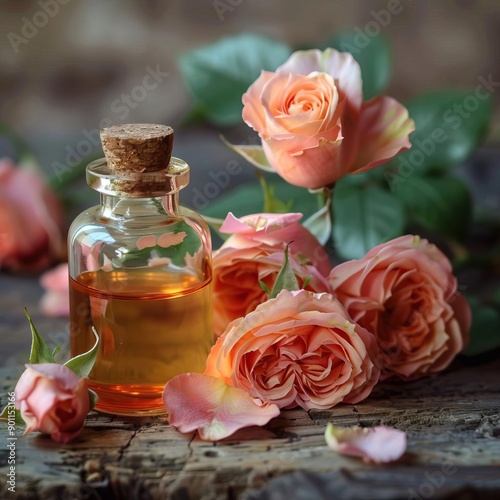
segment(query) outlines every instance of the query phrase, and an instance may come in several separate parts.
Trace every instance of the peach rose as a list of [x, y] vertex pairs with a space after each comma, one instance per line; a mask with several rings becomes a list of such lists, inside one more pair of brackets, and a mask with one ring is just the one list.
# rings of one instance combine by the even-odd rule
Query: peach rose
[[292, 292], [283, 289], [276, 297], [260, 305], [245, 317], [232, 322], [222, 336], [218, 338], [208, 357], [205, 374], [219, 378], [227, 384], [245, 390], [253, 397], [276, 405], [281, 408], [291, 408], [298, 405], [305, 409], [328, 409], [341, 402], [356, 403], [367, 397], [378, 380], [380, 372], [377, 363], [378, 350], [374, 336], [352, 321], [338, 301], [327, 293], [317, 294], [303, 290]]
[[393, 376], [408, 380], [437, 373], [446, 368], [455, 356], [466, 345], [471, 319], [470, 308], [465, 300], [457, 291], [457, 285], [449, 260], [436, 246], [417, 236], [406, 235], [373, 248], [363, 259], [346, 262], [334, 268], [329, 278], [334, 294], [346, 309], [352, 319], [375, 335], [381, 349], [383, 364], [382, 378]]
[[221, 334], [230, 322], [239, 317], [244, 316], [255, 309], [257, 305], [267, 300], [267, 295], [258, 284], [261, 279], [271, 290], [283, 263], [286, 244], [290, 242], [289, 261], [300, 285], [311, 275], [307, 289], [318, 292], [329, 291], [328, 276], [331, 269], [327, 253], [313, 235], [298, 222], [303, 215], [298, 213], [282, 214], [257, 214], [245, 216], [239, 219], [230, 212], [219, 231], [231, 235], [213, 255], [214, 291], [214, 331], [217, 336]]
[[84, 420], [90, 409], [90, 404], [87, 378], [79, 378], [75, 373], [65, 366], [51, 363], [27, 364], [26, 370], [19, 379], [15, 389], [15, 403], [27, 425], [25, 435], [36, 430], [51, 435], [52, 439], [60, 443], [66, 443], [78, 435], [83, 427]]
[[359, 66], [350, 53], [342, 53], [330, 48], [324, 51], [312, 50], [295, 52], [275, 73], [264, 71], [243, 96], [243, 120], [261, 136], [263, 150], [271, 167], [289, 183], [306, 188], [317, 188], [331, 184], [347, 174], [362, 172], [383, 164], [401, 152], [411, 147], [408, 136], [414, 129], [414, 122], [410, 119], [406, 108], [390, 97], [379, 96], [363, 103], [361, 71]]
[[49, 266], [53, 261], [62, 257], [65, 252], [65, 242], [62, 235], [62, 210], [54, 194], [44, 183], [37, 173], [31, 170], [18, 168], [8, 159], [0, 160], [0, 269], [9, 269], [15, 271], [38, 271]]

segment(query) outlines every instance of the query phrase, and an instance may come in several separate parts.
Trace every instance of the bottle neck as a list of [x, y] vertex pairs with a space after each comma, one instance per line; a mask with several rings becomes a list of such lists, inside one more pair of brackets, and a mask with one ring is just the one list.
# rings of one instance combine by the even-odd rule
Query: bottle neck
[[159, 217], [164, 218], [165, 216], [174, 217], [179, 215], [179, 191], [166, 195], [157, 197], [145, 198], [139, 198], [105, 194], [101, 194], [101, 205], [100, 216], [106, 219], [117, 221], [140, 221], [146, 218]]

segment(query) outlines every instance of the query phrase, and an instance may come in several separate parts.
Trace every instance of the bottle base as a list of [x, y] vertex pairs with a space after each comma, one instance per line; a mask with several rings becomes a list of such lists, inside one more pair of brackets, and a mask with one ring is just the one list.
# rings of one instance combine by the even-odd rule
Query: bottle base
[[114, 415], [127, 416], [166, 416], [167, 414], [163, 401], [162, 396], [164, 386], [148, 385], [121, 385], [97, 384], [91, 382], [88, 386], [98, 394], [98, 401], [94, 409], [100, 412]]

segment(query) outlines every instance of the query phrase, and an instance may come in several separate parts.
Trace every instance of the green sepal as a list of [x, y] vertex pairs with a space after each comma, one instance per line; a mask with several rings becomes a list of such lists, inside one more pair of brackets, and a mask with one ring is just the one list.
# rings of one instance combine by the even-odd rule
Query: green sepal
[[[21, 415], [21, 411], [17, 409], [15, 409], [15, 414], [14, 419], [16, 424], [21, 425], [25, 425], [25, 421], [23, 419]], [[12, 405], [10, 404], [4, 408], [0, 414], [0, 420], [7, 421], [9, 420], [9, 407]]]
[[259, 182], [260, 182], [264, 197], [263, 213], [289, 213], [293, 204], [293, 200], [290, 200], [286, 203], [279, 199], [275, 194], [275, 190], [274, 186], [268, 184], [266, 180], [262, 175], [258, 174]]
[[279, 272], [272, 290], [269, 296], [269, 299], [275, 298], [281, 291], [285, 289], [289, 291], [296, 291], [300, 289], [299, 284], [290, 264], [288, 255], [290, 242], [285, 248], [283, 264]]
[[71, 359], [63, 365], [70, 369], [79, 377], [87, 377], [90, 373], [94, 365], [97, 358], [100, 341], [98, 334], [94, 327], [91, 327], [96, 339], [94, 346], [87, 352], [79, 355]]
[[313, 276], [311, 275], [309, 275], [304, 281], [302, 287], [304, 289], [305, 289], [311, 280]]
[[26, 308], [25, 310], [25, 314], [28, 320], [31, 329], [32, 337], [32, 341], [29, 359], [29, 364], [51, 363], [55, 363], [54, 356], [52, 352], [36, 329]]
[[[324, 205], [316, 212], [301, 224], [308, 229], [318, 240], [323, 247], [331, 237], [332, 231], [331, 199], [329, 195], [324, 201]], [[323, 202], [323, 196], [321, 193], [319, 196]]]
[[241, 156], [250, 163], [261, 170], [273, 173], [276, 173], [276, 171], [270, 164], [265, 154], [264, 154], [262, 146], [258, 145], [234, 145], [228, 141], [223, 135], [220, 135], [221, 140], [227, 147]]
[[88, 389], [89, 395], [89, 403], [90, 405], [89, 410], [91, 410], [94, 408], [98, 401], [98, 394], [94, 391], [92, 389]]
[[58, 344], [54, 349], [52, 352], [52, 355], [55, 359], [55, 357], [62, 347], [62, 344]]
[[271, 291], [267, 285], [261, 280], [259, 280], [259, 284], [265, 293], [269, 294], [267, 295], [269, 296], [271, 295]]

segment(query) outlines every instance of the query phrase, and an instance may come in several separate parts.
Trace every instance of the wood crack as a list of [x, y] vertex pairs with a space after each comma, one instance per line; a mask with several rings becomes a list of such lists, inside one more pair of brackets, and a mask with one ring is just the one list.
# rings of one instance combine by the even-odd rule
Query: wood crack
[[130, 438], [126, 444], [120, 447], [120, 449], [118, 457], [117, 462], [121, 461], [126, 449], [128, 449], [136, 435], [141, 432], [141, 429], [137, 429], [139, 430], [134, 430]]

